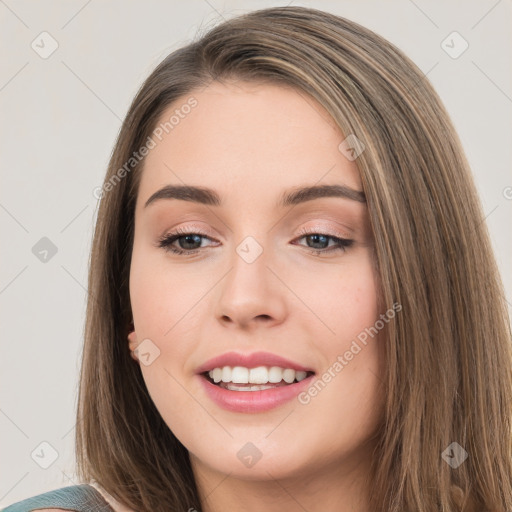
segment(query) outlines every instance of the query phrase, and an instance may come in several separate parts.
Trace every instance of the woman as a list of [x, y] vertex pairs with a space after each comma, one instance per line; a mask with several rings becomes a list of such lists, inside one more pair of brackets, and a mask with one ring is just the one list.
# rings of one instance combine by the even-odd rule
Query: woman
[[342, 511], [504, 511], [512, 509], [510, 328], [502, 289], [481, 208], [462, 147], [442, 103], [418, 68], [390, 43], [356, 23], [322, 11], [300, 7], [279, 7], [250, 12], [213, 28], [198, 41], [170, 54], [152, 73], [134, 99], [118, 138], [102, 189], [91, 259], [86, 330], [79, 398], [76, 446], [80, 480], [87, 483], [54, 491], [7, 507], [8, 512], [60, 506], [74, 510], [159, 511], [275, 510]]

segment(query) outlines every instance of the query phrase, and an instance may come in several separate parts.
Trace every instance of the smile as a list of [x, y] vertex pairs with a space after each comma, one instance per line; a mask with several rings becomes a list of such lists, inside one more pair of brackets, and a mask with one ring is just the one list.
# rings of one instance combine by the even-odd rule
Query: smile
[[302, 390], [310, 385], [315, 372], [298, 371], [279, 367], [266, 367], [262, 366], [254, 368], [224, 366], [212, 369], [199, 375], [203, 388], [210, 399], [223, 409], [234, 412], [251, 413], [263, 412], [280, 406], [296, 397]]
[[[283, 385], [292, 384], [294, 381], [299, 382], [308, 376], [309, 372], [274, 366], [269, 367], [265, 366], [260, 366], [253, 368], [249, 368], [241, 366], [226, 366], [214, 368], [208, 372], [209, 378], [216, 384], [228, 389], [235, 389], [231, 384], [278, 384], [283, 383]], [[236, 389], [245, 390], [251, 388], [251, 386], [238, 386]], [[276, 386], [268, 386], [264, 389], [270, 388]]]

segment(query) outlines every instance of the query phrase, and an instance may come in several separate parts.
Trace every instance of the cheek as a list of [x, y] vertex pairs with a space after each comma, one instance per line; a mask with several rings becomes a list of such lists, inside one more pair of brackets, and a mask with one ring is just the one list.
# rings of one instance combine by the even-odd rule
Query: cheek
[[191, 353], [196, 349], [196, 340], [192, 334], [199, 331], [202, 323], [201, 306], [201, 299], [205, 294], [209, 279], [200, 272], [184, 272], [172, 267], [157, 251], [134, 247], [130, 271], [130, 300], [139, 343], [149, 339], [157, 348], [152, 348], [151, 364], [147, 365], [141, 364], [140, 368], [149, 393], [161, 413], [167, 412], [172, 416], [186, 406], [190, 398], [180, 385], [183, 380], [184, 362], [188, 361]]
[[343, 332], [344, 336], [349, 335], [353, 337], [357, 336], [362, 330], [374, 324], [378, 316], [378, 310], [377, 291], [376, 282], [370, 269], [365, 269], [345, 277], [342, 285], [343, 291], [339, 294], [338, 307], [339, 313], [343, 313], [337, 318], [343, 318], [343, 323], [338, 323], [337, 328], [338, 332]]
[[[379, 320], [383, 311], [378, 310], [378, 276], [370, 255], [360, 257], [349, 266], [341, 266], [332, 276], [322, 279], [324, 294], [317, 293], [314, 298], [318, 313], [325, 321], [331, 332], [323, 329], [324, 334], [319, 345], [325, 357], [324, 366], [325, 378], [319, 377], [327, 383], [328, 391], [322, 392], [324, 401], [341, 401], [341, 406], [346, 410], [353, 410], [354, 407], [373, 403], [382, 382], [380, 381], [383, 361], [383, 341], [382, 328], [385, 324]], [[363, 406], [362, 410], [370, 411], [371, 407], [367, 408]]]
[[[382, 312], [378, 310], [376, 278], [371, 266], [362, 265], [358, 270], [338, 276], [325, 286], [325, 293], [319, 296], [318, 308], [319, 316], [324, 313], [327, 324], [334, 334], [323, 328], [324, 335], [318, 345], [324, 356], [324, 365], [316, 381], [302, 395], [299, 400], [304, 424], [308, 426], [307, 417], [325, 418], [321, 432], [330, 441], [326, 443], [324, 456], [329, 457], [330, 452], [337, 449], [343, 450], [348, 438], [355, 445], [364, 442], [374, 431], [382, 417], [384, 398], [382, 393], [384, 388], [383, 373], [383, 347], [384, 339], [379, 329], [375, 330], [375, 326]], [[315, 427], [311, 425], [311, 436], [316, 435]], [[293, 435], [291, 428], [288, 435]]]
[[192, 272], [180, 271], [178, 266], [173, 267], [157, 250], [134, 250], [130, 272], [130, 296], [133, 314], [139, 335], [146, 337], [154, 336], [161, 339], [167, 339], [184, 326], [189, 330], [192, 324], [197, 320], [197, 316], [190, 313], [195, 304], [204, 296], [207, 283], [211, 280], [211, 276], [205, 275], [200, 271]]
[[348, 265], [341, 265], [332, 271], [322, 275], [317, 274], [313, 280], [309, 279], [311, 285], [307, 294], [317, 316], [322, 319], [329, 330], [325, 329], [325, 341], [334, 346], [338, 351], [345, 342], [354, 338], [364, 329], [373, 325], [379, 316], [377, 294], [377, 277], [370, 260], [362, 256], [358, 261], [352, 262]]

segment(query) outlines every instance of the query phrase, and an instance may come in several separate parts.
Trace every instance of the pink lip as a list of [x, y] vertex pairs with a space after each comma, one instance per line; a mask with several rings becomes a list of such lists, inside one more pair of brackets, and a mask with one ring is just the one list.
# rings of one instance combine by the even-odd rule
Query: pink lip
[[206, 393], [216, 404], [222, 408], [232, 412], [253, 413], [263, 412], [279, 406], [293, 399], [303, 390], [311, 384], [314, 375], [311, 375], [299, 382], [266, 390], [258, 391], [230, 391], [212, 383], [203, 375], [198, 376], [204, 388]]
[[264, 352], [257, 352], [249, 354], [243, 354], [235, 352], [228, 352], [207, 361], [196, 370], [196, 373], [200, 374], [211, 370], [218, 367], [231, 366], [240, 366], [250, 368], [261, 366], [278, 366], [284, 369], [292, 369], [302, 371], [315, 371], [310, 368], [305, 367], [293, 361], [281, 357], [275, 354]]

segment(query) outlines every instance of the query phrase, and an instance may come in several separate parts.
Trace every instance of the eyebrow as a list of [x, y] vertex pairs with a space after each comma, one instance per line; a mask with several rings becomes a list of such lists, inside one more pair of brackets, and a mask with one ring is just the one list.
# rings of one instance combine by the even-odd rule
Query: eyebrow
[[[366, 203], [366, 198], [364, 192], [356, 190], [344, 185], [314, 185], [316, 186], [297, 187], [283, 193], [276, 206], [282, 208], [325, 197], [336, 197], [348, 199], [363, 203]], [[154, 193], [146, 202], [144, 208], [158, 200], [169, 199], [181, 200], [213, 206], [222, 206], [222, 200], [219, 194], [214, 190], [204, 187], [199, 187], [187, 185], [167, 185]]]

